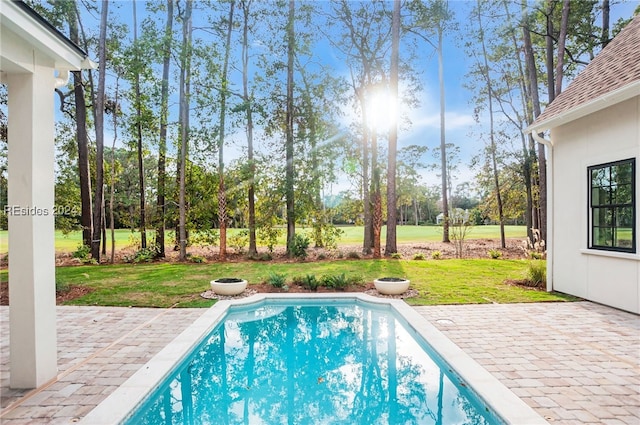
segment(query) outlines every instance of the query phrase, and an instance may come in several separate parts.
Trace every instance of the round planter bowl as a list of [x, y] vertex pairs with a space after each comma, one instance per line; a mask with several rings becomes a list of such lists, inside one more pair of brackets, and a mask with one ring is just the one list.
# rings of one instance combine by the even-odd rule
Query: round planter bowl
[[209, 281], [213, 292], [219, 295], [231, 296], [241, 294], [246, 289], [248, 281], [237, 278], [221, 278], [215, 280]]
[[384, 295], [398, 295], [402, 294], [408, 290], [411, 281], [403, 278], [385, 277], [386, 278], [375, 279], [374, 282], [375, 287], [378, 292]]

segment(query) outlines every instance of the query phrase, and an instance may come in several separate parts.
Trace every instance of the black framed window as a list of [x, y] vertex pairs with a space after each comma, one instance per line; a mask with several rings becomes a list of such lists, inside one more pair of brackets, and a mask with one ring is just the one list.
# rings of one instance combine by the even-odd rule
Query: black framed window
[[632, 253], [636, 253], [636, 209], [637, 199], [635, 183], [636, 162], [634, 158], [595, 166], [588, 168], [590, 191], [590, 248], [597, 249]]

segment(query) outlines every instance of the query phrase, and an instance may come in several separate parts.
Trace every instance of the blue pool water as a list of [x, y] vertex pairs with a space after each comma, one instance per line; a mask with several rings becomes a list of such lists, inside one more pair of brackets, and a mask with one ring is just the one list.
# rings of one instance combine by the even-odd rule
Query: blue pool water
[[232, 307], [226, 317], [174, 370], [128, 419], [125, 424], [350, 424], [503, 424], [423, 341], [415, 339], [406, 324], [387, 307], [359, 303], [337, 302], [291, 306], [282, 301], [274, 301], [259, 307]]

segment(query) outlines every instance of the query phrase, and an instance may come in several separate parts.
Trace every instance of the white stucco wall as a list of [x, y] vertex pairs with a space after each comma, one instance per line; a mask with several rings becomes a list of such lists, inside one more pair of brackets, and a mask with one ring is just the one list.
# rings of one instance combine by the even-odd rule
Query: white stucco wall
[[[554, 144], [553, 161], [553, 221], [553, 289], [632, 312], [640, 313], [640, 246], [640, 210], [640, 132], [640, 95], [626, 101], [553, 129], [550, 136]], [[622, 254], [588, 249], [588, 197], [589, 183], [586, 167], [636, 157], [636, 254]]]

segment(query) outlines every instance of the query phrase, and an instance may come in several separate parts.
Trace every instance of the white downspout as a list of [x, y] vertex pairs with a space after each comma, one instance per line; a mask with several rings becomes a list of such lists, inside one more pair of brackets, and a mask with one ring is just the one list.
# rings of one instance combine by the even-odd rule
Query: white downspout
[[554, 230], [554, 226], [553, 203], [554, 199], [553, 150], [553, 141], [545, 139], [534, 130], [530, 133], [537, 142], [542, 144], [547, 147], [548, 154], [547, 163], [547, 240], [545, 241], [547, 253], [547, 269], [546, 290], [549, 292], [553, 291], [553, 263], [554, 259], [553, 252]]

